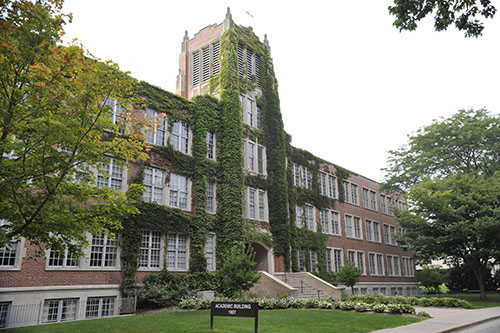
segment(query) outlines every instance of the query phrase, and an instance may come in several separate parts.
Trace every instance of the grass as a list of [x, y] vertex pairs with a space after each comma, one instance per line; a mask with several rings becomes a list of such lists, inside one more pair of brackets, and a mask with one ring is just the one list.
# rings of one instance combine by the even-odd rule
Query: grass
[[[254, 332], [254, 318], [240, 318], [214, 317], [214, 331], [210, 331], [210, 311], [200, 311], [165, 312], [153, 314], [70, 322], [58, 324], [42, 325], [8, 330], [4, 332], [90, 332], [94, 333], [103, 332], [205, 332]], [[423, 320], [422, 318], [418, 318], [389, 315], [326, 310], [302, 309], [290, 310], [277, 310], [259, 311], [259, 332], [284, 332], [288, 333], [299, 332], [367, 332], [387, 328], [396, 327], [413, 323]]]
[[447, 293], [445, 294], [439, 294], [435, 295], [429, 294], [428, 297], [454, 297], [462, 299], [471, 302], [473, 308], [476, 309], [486, 308], [493, 307], [500, 307], [500, 293], [487, 293], [487, 301], [480, 300], [480, 294], [458, 293]]

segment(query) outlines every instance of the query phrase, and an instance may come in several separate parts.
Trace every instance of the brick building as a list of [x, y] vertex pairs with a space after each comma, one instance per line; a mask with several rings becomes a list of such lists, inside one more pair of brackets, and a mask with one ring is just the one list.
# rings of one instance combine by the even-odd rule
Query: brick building
[[[141, 93], [149, 103], [143, 110], [145, 116], [159, 120], [155, 130], [145, 133], [145, 140], [152, 146], [150, 159], [144, 164], [124, 165], [111, 156], [104, 167], [108, 172], [96, 171], [96, 186], [124, 190], [139, 179], [146, 188], [140, 214], [134, 226], [139, 232], [134, 236], [120, 231], [115, 239], [97, 235], [88, 235], [91, 246], [85, 250], [86, 256], [75, 262], [68, 251], [63, 255], [47, 249], [41, 257], [36, 247], [24, 239], [0, 250], [0, 327], [16, 325], [13, 309], [17, 306], [37, 305], [38, 313], [24, 323], [53, 322], [118, 314], [126, 275], [124, 267], [129, 267], [130, 240], [139, 234], [136, 250], [137, 268], [132, 273], [138, 287], [147, 274], [165, 269], [178, 273], [205, 270], [212, 272], [223, 263], [233, 241], [242, 241], [252, 246], [256, 253], [257, 270], [263, 272], [259, 293], [269, 295], [289, 290], [290, 295], [308, 297], [297, 286], [293, 276], [300, 276], [301, 284], [312, 285], [323, 296], [331, 295], [333, 291], [321, 290], [321, 286], [336, 289], [308, 272], [338, 272], [347, 259], [361, 269], [362, 276], [354, 292], [359, 294], [414, 295], [418, 289], [411, 252], [397, 245], [395, 235], [400, 231], [392, 213], [393, 209], [406, 209], [404, 199], [380, 193], [378, 183], [292, 146], [290, 135], [284, 132], [269, 46], [266, 37], [262, 43], [251, 30], [233, 23], [229, 10], [223, 23], [207, 26], [190, 39], [187, 33], [182, 41], [176, 95], [142, 82]], [[108, 101], [114, 115], [120, 111], [115, 101]], [[245, 232], [251, 226], [253, 233]], [[125, 227], [134, 225], [127, 221]]]

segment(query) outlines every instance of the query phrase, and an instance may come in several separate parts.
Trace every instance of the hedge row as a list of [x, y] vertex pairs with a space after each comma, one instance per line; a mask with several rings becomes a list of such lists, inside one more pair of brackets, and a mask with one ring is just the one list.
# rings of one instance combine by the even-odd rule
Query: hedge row
[[420, 306], [427, 307], [431, 306], [436, 307], [458, 307], [468, 309], [472, 308], [471, 303], [461, 299], [449, 297], [403, 297], [405, 296], [388, 297], [381, 295], [366, 295], [364, 296], [354, 296], [347, 299], [350, 301], [357, 302], [361, 302], [371, 304], [377, 303], [380, 304], [406, 304], [414, 306]]

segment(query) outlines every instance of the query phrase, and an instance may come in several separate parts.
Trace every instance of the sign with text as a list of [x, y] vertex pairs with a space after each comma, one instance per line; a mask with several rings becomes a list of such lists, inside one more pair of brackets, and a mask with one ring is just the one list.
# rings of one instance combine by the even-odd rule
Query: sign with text
[[246, 317], [251, 317], [255, 318], [255, 332], [258, 333], [258, 303], [254, 302], [211, 302], [211, 311], [210, 326], [213, 331], [213, 317], [216, 316]]

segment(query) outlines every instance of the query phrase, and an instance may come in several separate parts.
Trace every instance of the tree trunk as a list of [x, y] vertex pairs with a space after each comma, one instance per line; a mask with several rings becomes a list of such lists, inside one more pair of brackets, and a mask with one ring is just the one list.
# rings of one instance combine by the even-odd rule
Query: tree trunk
[[473, 267], [473, 272], [475, 276], [478, 283], [480, 294], [480, 298], [481, 300], [485, 300], [487, 298], [485, 288], [485, 283], [484, 279], [485, 273], [486, 268], [481, 265], [477, 267]]

